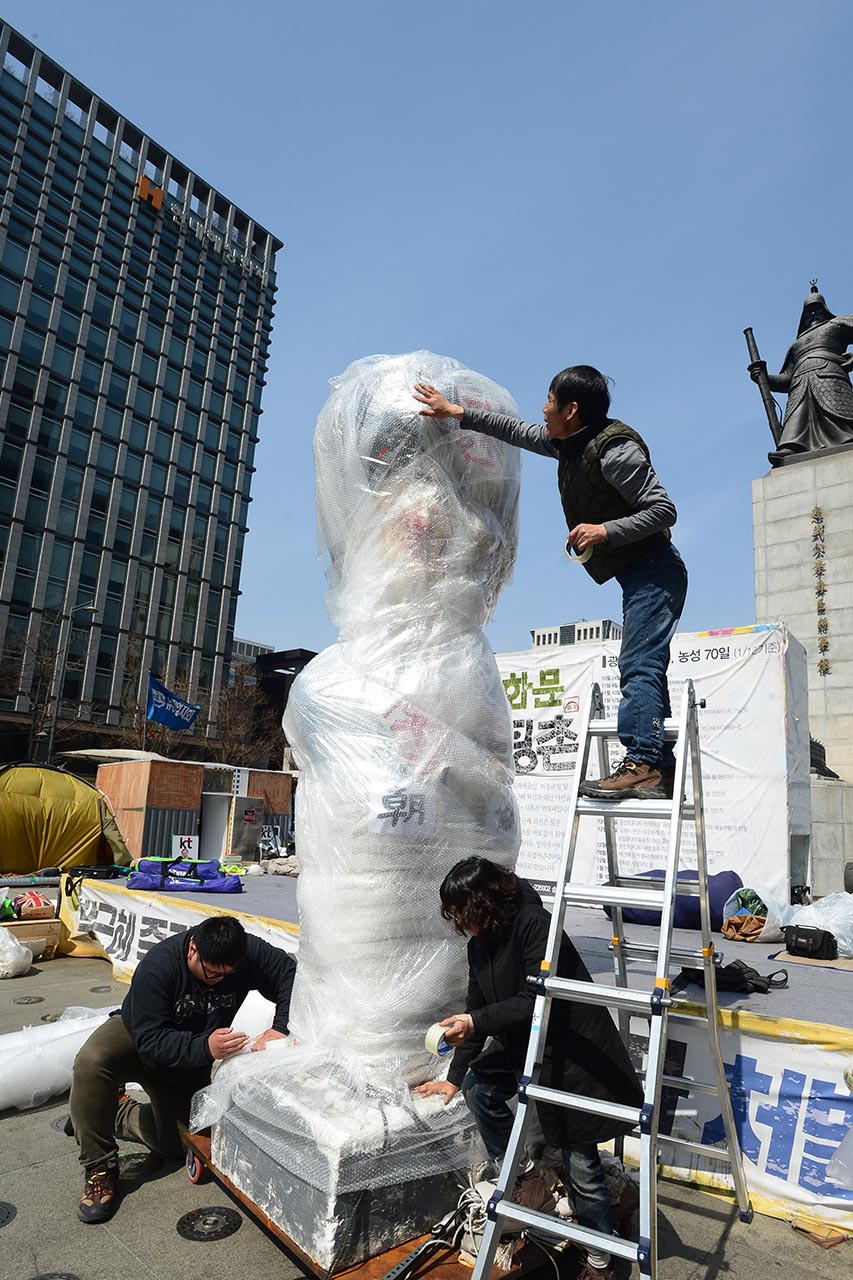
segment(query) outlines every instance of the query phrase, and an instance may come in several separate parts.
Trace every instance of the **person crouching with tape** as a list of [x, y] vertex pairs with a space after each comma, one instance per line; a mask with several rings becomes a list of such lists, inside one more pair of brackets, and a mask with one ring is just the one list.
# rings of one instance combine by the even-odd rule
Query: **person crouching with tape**
[[[448, 1103], [461, 1087], [491, 1160], [500, 1160], [506, 1151], [514, 1116], [506, 1102], [516, 1094], [527, 1051], [536, 992], [526, 979], [538, 974], [546, 949], [550, 918], [536, 891], [510, 871], [477, 855], [456, 863], [440, 886], [441, 912], [462, 935], [468, 934], [469, 983], [466, 1010], [443, 1020], [444, 1040], [455, 1049], [446, 1080], [424, 1083], [414, 1091], [423, 1095], [441, 1094]], [[642, 1105], [643, 1092], [613, 1019], [604, 1007], [564, 1001], [553, 1001], [539, 1083], [555, 1089], [635, 1107]], [[561, 1149], [565, 1182], [570, 1191], [579, 1224], [612, 1235], [612, 1215], [597, 1144], [630, 1131], [628, 1123], [539, 1103], [536, 1108], [546, 1142]], [[515, 1184], [512, 1200], [533, 1209], [541, 1209], [550, 1194], [541, 1173], [530, 1160]], [[592, 981], [572, 942], [563, 934], [556, 976], [577, 980]], [[608, 1253], [590, 1249], [579, 1280], [602, 1280], [613, 1275]], [[484, 1049], [489, 1036], [495, 1042]]]
[[[66, 1133], [76, 1139], [86, 1178], [77, 1216], [86, 1224], [102, 1223], [112, 1217], [119, 1203], [119, 1160], [117, 1138], [138, 1142], [167, 1159], [183, 1159], [182, 1135], [188, 1127], [193, 1094], [209, 1084], [214, 1062], [231, 1058], [245, 1049], [260, 1050], [287, 1036], [290, 1001], [296, 967], [293, 957], [263, 940], [247, 934], [237, 917], [210, 915], [184, 933], [172, 934], [151, 948], [136, 967], [124, 1003], [85, 1042], [75, 1058]], [[249, 991], [256, 990], [276, 1006], [272, 1026], [253, 1040], [229, 1025]], [[144, 1105], [123, 1092], [127, 1081], [139, 1082], [149, 1097]]]

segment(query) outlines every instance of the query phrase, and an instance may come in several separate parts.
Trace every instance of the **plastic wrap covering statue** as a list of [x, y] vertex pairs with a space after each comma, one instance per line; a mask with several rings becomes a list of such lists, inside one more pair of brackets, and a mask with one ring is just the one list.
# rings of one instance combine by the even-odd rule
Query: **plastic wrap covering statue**
[[[298, 883], [300, 945], [290, 1022], [297, 1044], [225, 1063], [207, 1094], [197, 1095], [193, 1124], [222, 1117], [214, 1132], [214, 1157], [310, 1255], [327, 1266], [345, 1266], [425, 1227], [455, 1202], [452, 1174], [483, 1155], [466, 1107], [413, 1097], [408, 1086], [440, 1073], [443, 1065], [423, 1048], [429, 1024], [464, 1006], [467, 976], [465, 943], [440, 915], [438, 886], [455, 861], [477, 852], [512, 867], [518, 853], [519, 823], [512, 791], [512, 739], [509, 709], [494, 658], [482, 630], [512, 569], [516, 550], [520, 451], [455, 424], [421, 417], [411, 393], [416, 381], [430, 381], [455, 400], [518, 416], [506, 391], [448, 358], [422, 352], [357, 361], [335, 380], [314, 432], [320, 549], [329, 551], [329, 610], [341, 637], [302, 671], [290, 694], [284, 728], [300, 769], [295, 829], [302, 867]], [[294, 1184], [284, 1207], [275, 1200], [283, 1179]], [[356, 1233], [352, 1215], [370, 1225]]]
[[298, 891], [301, 928], [299, 962], [291, 1021], [299, 1040], [347, 1047], [348, 1060], [361, 1056], [369, 1073], [422, 1081], [436, 1067], [422, 1047], [425, 1028], [465, 1001], [465, 946], [439, 913], [438, 886], [454, 862], [476, 852], [513, 866], [520, 837], [512, 787], [511, 730], [508, 707], [494, 658], [482, 632], [515, 560], [520, 469], [518, 450], [445, 422], [420, 417], [411, 390], [418, 379], [433, 382], [457, 400], [518, 413], [507, 392], [449, 359], [421, 353], [357, 361], [338, 379], [318, 421], [314, 439], [320, 544], [329, 551], [330, 614], [340, 627], [340, 640], [307, 666], [291, 692], [284, 726], [300, 770], [296, 836], [303, 864]]

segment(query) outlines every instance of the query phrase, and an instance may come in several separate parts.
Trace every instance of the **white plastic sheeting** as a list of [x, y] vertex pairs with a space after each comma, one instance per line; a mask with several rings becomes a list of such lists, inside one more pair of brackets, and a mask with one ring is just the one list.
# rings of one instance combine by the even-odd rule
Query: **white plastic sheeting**
[[[464, 941], [440, 915], [439, 886], [447, 871], [466, 855], [481, 854], [511, 868], [521, 839], [514, 797], [510, 715], [495, 661], [482, 630], [511, 571], [516, 553], [520, 452], [451, 422], [422, 417], [412, 393], [416, 381], [431, 381], [453, 400], [518, 415], [506, 391], [448, 358], [420, 353], [358, 361], [337, 378], [318, 420], [314, 441], [320, 545], [330, 557], [328, 609], [341, 637], [302, 671], [290, 694], [284, 728], [300, 769], [295, 831], [302, 869], [299, 879], [300, 949], [290, 1018], [297, 1048], [251, 1054], [221, 1065], [209, 1090], [196, 1096], [191, 1124], [206, 1125], [228, 1111], [214, 1135], [214, 1159], [322, 1265], [341, 1267], [384, 1247], [402, 1230], [417, 1235], [454, 1185], [452, 1172], [482, 1159], [483, 1151], [467, 1108], [413, 1097], [409, 1086], [441, 1073], [442, 1065], [424, 1049], [424, 1032], [436, 1020], [465, 1006], [467, 971]], [[285, 1205], [270, 1201], [271, 1169], [276, 1188], [295, 1178]], [[379, 1198], [384, 1210], [354, 1209], [365, 1195]], [[390, 1204], [388, 1232], [378, 1226]]]
[[[515, 562], [520, 451], [447, 421], [422, 417], [411, 393], [416, 381], [429, 380], [455, 400], [518, 416], [507, 391], [449, 358], [422, 353], [359, 360], [337, 378], [317, 423], [314, 442], [320, 548], [329, 554], [329, 612], [341, 629], [338, 641], [309, 664], [292, 688], [284, 727], [300, 768], [296, 837], [303, 869], [298, 882], [301, 945], [290, 1022], [297, 1042], [317, 1050], [361, 1080], [418, 1083], [442, 1069], [423, 1047], [424, 1031], [437, 1019], [464, 1006], [467, 975], [464, 942], [440, 916], [438, 888], [446, 872], [460, 859], [478, 852], [512, 867], [521, 837], [514, 798], [509, 710], [493, 655], [482, 632]], [[199, 1096], [193, 1123], [209, 1123], [230, 1099], [230, 1064], [224, 1064], [207, 1096]], [[262, 1054], [239, 1070], [265, 1072]]]
[[52, 1097], [69, 1091], [71, 1084], [73, 1062], [78, 1051], [96, 1028], [107, 1019], [111, 1010], [69, 1006], [54, 1023], [28, 1027], [20, 1031], [0, 1036], [0, 1111], [9, 1108], [24, 1109], [40, 1105]]
[[296, 834], [302, 867], [297, 894], [302, 932], [291, 1023], [297, 1039], [338, 1051], [351, 1066], [360, 1058], [366, 1074], [422, 1080], [437, 1070], [422, 1042], [426, 1027], [464, 1003], [466, 968], [463, 942], [439, 915], [438, 885], [457, 860], [478, 852], [512, 867], [520, 838], [513, 796], [510, 715], [496, 665], [482, 630], [512, 569], [516, 549], [520, 454], [510, 446], [459, 428], [457, 422], [421, 417], [411, 392], [416, 381], [431, 381], [452, 399], [518, 415], [509, 393], [450, 359], [420, 352], [358, 361], [337, 379], [317, 423], [314, 441], [320, 546], [330, 554], [328, 606], [341, 638], [306, 667], [291, 691], [284, 727], [300, 768]]
[[0, 926], [0, 979], [21, 976], [29, 971], [33, 962], [33, 951], [19, 941], [9, 929]]

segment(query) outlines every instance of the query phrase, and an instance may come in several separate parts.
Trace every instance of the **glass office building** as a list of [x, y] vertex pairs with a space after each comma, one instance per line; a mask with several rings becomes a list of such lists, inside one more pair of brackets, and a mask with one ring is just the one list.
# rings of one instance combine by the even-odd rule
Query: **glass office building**
[[215, 698], [232, 658], [233, 632], [276, 284], [274, 266], [279, 241], [6, 24], [0, 26], [0, 366], [0, 651], [4, 666], [0, 713], [27, 713], [36, 652], [69, 644], [62, 694], [70, 715], [116, 725], [128, 700], [143, 695], [149, 671], [172, 688]]

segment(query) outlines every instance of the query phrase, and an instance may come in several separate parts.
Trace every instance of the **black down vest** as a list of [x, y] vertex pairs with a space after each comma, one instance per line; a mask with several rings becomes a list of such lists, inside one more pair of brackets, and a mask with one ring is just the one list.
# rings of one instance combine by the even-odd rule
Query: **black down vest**
[[[615, 439], [633, 439], [650, 462], [650, 450], [638, 432], [618, 420], [612, 420], [585, 445], [579, 454], [569, 446], [561, 449], [558, 465], [558, 483], [564, 513], [569, 530], [581, 523], [599, 524], [634, 514], [635, 509], [603, 477], [600, 459], [604, 448]], [[607, 542], [596, 545], [583, 567], [597, 583], [604, 583], [650, 552], [667, 545], [672, 539], [668, 529], [619, 547], [611, 547]]]

